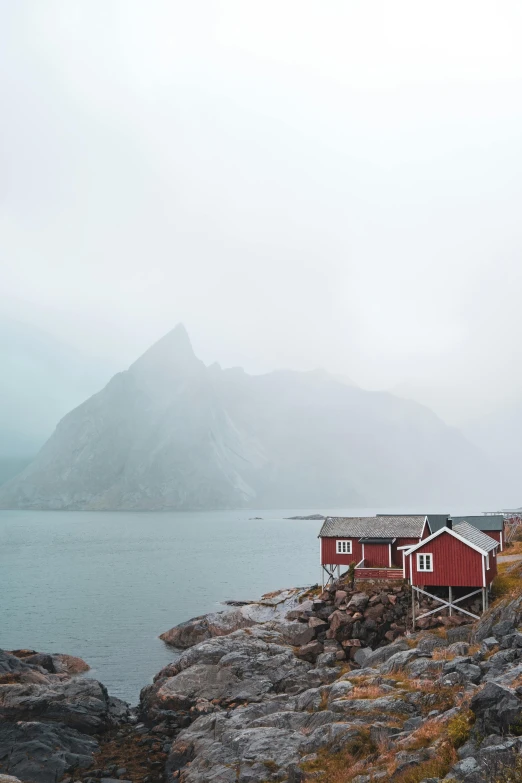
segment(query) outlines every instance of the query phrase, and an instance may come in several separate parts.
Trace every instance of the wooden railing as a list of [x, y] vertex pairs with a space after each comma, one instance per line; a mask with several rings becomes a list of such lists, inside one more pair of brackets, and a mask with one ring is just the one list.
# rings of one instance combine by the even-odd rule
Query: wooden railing
[[403, 580], [403, 570], [399, 568], [382, 568], [360, 567], [357, 566], [355, 570], [355, 579], [373, 579], [396, 580]]

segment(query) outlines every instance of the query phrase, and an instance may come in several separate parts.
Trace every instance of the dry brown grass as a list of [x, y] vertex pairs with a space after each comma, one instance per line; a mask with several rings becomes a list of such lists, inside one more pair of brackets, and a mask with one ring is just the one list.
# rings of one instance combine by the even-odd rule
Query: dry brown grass
[[360, 774], [367, 762], [368, 758], [373, 756], [378, 750], [377, 746], [370, 738], [370, 729], [364, 728], [359, 732], [358, 736], [348, 741], [341, 752], [333, 754], [327, 749], [319, 751], [317, 760], [303, 764], [304, 771], [317, 774], [316, 780], [322, 783], [349, 783], [355, 775]]
[[362, 685], [360, 686], [356, 686], [342, 698], [349, 700], [356, 699], [376, 699], [386, 694], [378, 685]]
[[455, 653], [449, 650], [445, 647], [438, 647], [433, 650], [432, 655], [433, 660], [442, 661], [448, 661], [453, 659], [457, 657]]
[[394, 783], [418, 783], [427, 778], [444, 778], [453, 764], [458, 761], [458, 757], [453, 746], [449, 742], [442, 744], [436, 758], [422, 763], [412, 768], [407, 769], [401, 774], [394, 777]]
[[513, 555], [518, 554], [522, 555], [522, 540], [516, 540], [507, 544], [506, 543], [505, 551], [497, 553], [499, 556], [506, 555]]
[[[433, 649], [432, 658], [435, 660], [442, 660], [446, 661], [451, 660], [458, 656], [457, 654], [444, 647], [443, 647]], [[471, 656], [480, 650], [480, 645], [474, 645], [468, 646], [468, 652], [465, 654]]]
[[421, 726], [411, 734], [405, 747], [409, 750], [414, 750], [427, 747], [429, 746], [445, 732], [445, 726], [442, 721], [438, 721], [434, 719], [429, 719]]
[[520, 594], [522, 587], [522, 583], [520, 573], [518, 568], [509, 568], [510, 564], [500, 564], [498, 573], [492, 585], [492, 592], [494, 600], [507, 597], [515, 597]]

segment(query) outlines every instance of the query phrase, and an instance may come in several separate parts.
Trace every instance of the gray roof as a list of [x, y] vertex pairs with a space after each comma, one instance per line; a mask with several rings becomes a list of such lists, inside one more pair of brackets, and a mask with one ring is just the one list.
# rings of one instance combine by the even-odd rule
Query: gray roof
[[469, 541], [482, 550], [486, 552], [490, 551], [499, 545], [498, 542], [493, 539], [467, 522], [465, 521], [453, 526], [453, 531], [463, 538]]
[[452, 519], [455, 525], [463, 522], [467, 522], [478, 530], [487, 531], [502, 531], [504, 524], [504, 516], [500, 514], [498, 515], [463, 516], [453, 516]]
[[417, 538], [421, 537], [426, 515], [416, 516], [389, 516], [367, 517], [330, 517], [326, 518], [319, 534], [320, 537], [347, 537], [394, 538], [398, 537]]
[[[437, 532], [441, 527], [445, 526], [447, 519], [450, 518], [450, 514], [432, 514], [428, 513], [423, 515], [428, 517], [428, 522], [431, 533]], [[377, 514], [378, 517], [385, 516], [422, 516], [418, 514], [396, 515]]]

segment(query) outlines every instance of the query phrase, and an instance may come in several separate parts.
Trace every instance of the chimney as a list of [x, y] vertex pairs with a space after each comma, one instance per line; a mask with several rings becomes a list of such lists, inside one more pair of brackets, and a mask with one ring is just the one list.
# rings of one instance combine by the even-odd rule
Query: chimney
[[452, 530], [453, 524], [451, 517], [446, 520], [446, 527], [451, 530]]

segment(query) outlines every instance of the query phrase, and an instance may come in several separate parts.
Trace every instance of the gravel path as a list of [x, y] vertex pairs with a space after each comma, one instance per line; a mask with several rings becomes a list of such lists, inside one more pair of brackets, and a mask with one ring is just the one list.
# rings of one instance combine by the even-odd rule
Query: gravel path
[[522, 559], [522, 554], [515, 554], [511, 555], [501, 555], [497, 557], [497, 561], [500, 562], [511, 562]]

